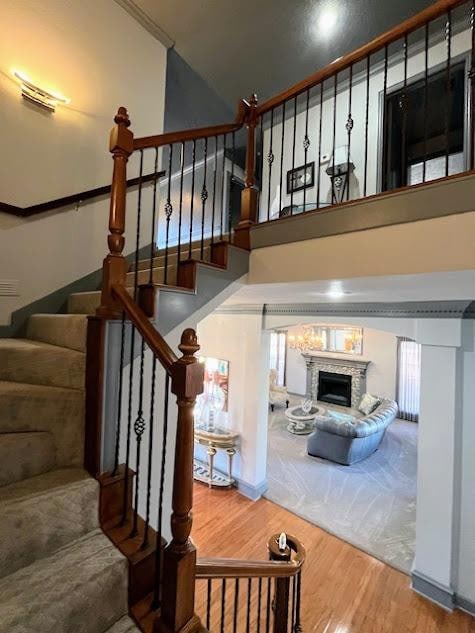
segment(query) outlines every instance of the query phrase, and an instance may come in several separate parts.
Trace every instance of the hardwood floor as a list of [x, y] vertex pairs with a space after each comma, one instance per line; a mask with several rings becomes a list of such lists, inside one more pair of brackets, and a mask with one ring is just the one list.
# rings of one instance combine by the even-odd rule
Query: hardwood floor
[[303, 633], [475, 633], [475, 619], [461, 612], [448, 613], [419, 596], [410, 589], [408, 576], [399, 572], [265, 499], [251, 502], [235, 491], [210, 490], [203, 485], [196, 484], [194, 490], [194, 519], [192, 537], [197, 546], [199, 556], [216, 556], [240, 558], [267, 558], [266, 542], [273, 533], [284, 531], [297, 536], [306, 548], [307, 554], [302, 583], [302, 615]]

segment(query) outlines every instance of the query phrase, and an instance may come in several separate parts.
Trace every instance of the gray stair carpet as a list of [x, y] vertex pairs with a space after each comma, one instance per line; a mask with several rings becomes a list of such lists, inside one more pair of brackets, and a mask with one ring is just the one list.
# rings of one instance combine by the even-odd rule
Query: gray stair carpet
[[82, 469], [84, 446], [84, 392], [86, 315], [34, 315], [27, 325], [27, 339], [0, 339], [0, 633], [125, 633], [138, 630], [128, 616], [128, 562], [99, 528], [99, 484]]

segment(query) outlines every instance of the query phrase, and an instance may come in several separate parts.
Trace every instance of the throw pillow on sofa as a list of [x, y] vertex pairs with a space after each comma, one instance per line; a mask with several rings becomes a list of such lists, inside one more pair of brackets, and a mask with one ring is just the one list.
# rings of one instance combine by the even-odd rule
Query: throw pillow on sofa
[[362, 397], [358, 406], [358, 410], [365, 415], [369, 415], [378, 407], [381, 402], [381, 400], [375, 397], [368, 393], [365, 393]]

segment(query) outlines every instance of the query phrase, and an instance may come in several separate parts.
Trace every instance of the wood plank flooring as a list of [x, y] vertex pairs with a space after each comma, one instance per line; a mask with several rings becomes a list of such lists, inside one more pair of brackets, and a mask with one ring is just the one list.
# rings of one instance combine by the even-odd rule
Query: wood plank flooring
[[251, 502], [235, 491], [210, 490], [203, 485], [196, 483], [194, 493], [194, 519], [192, 537], [198, 548], [198, 556], [216, 556], [240, 558], [267, 558], [266, 542], [273, 533], [284, 531], [297, 536], [306, 547], [307, 555], [302, 583], [302, 615], [303, 633], [475, 633], [475, 619], [461, 612], [448, 613], [419, 596], [409, 588], [409, 577], [305, 521], [266, 499]]

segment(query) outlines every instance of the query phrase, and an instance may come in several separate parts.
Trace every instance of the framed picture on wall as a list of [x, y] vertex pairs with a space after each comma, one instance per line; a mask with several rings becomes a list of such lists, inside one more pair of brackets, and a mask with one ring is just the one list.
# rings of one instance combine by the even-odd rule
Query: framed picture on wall
[[288, 171], [287, 174], [287, 195], [307, 188], [313, 187], [315, 182], [315, 163], [311, 162]]

